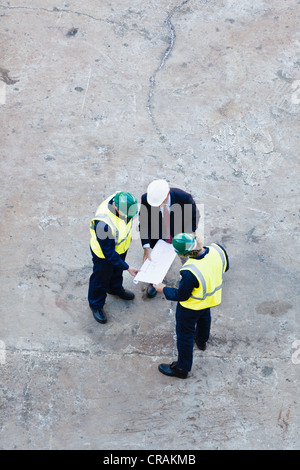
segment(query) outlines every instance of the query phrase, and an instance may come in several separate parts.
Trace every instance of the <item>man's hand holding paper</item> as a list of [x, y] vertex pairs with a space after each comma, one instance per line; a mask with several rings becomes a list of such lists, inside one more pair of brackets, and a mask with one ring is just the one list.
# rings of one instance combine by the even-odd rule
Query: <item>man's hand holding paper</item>
[[138, 274], [134, 279], [134, 283], [141, 282], [146, 282], [152, 284], [158, 284], [162, 282], [169, 269], [173, 262], [175, 258], [176, 254], [172, 244], [167, 243], [162, 240], [158, 240], [152, 251], [151, 256], [151, 262], [147, 256]]
[[154, 284], [153, 286], [156, 290], [158, 292], [163, 293], [163, 289], [166, 285], [162, 283], [158, 283], [160, 284]]

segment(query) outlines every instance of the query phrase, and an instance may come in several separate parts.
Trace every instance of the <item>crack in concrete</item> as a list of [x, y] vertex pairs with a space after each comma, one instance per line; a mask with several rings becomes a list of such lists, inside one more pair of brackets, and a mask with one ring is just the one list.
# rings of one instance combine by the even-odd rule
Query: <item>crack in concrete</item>
[[166, 50], [163, 55], [160, 63], [150, 78], [150, 90], [148, 96], [146, 109], [148, 110], [148, 113], [154, 127], [159, 135], [161, 135], [161, 132], [157, 125], [153, 116], [153, 110], [152, 112], [153, 107], [152, 102], [153, 96], [153, 92], [156, 85], [156, 78], [157, 74], [161, 71], [170, 55], [174, 47], [176, 37], [176, 33], [175, 28], [171, 20], [174, 14], [179, 11], [186, 4], [191, 0], [183, 0], [181, 4], [174, 7], [169, 14], [166, 19], [164, 23], [168, 26], [170, 34], [169, 44]]
[[86, 16], [96, 21], [106, 21], [110, 22], [109, 20], [105, 20], [101, 18], [97, 18], [89, 14], [82, 12], [74, 11], [66, 9], [54, 7], [50, 9], [39, 7], [15, 6], [7, 5], [0, 4], [0, 8], [16, 10], [21, 9], [32, 11], [44, 11], [49, 13], [58, 12], [63, 12], [72, 14], [76, 14], [79, 16]]
[[[67, 356], [85, 356], [96, 357], [105, 355], [105, 357], [120, 357], [120, 358], [132, 356], [139, 356], [151, 358], [153, 360], [160, 360], [164, 357], [166, 357], [164, 353], [160, 355], [145, 353], [139, 350], [131, 351], [110, 352], [105, 350], [92, 351], [91, 349], [77, 350], [73, 348], [59, 351], [36, 349], [28, 349], [24, 348], [20, 349], [16, 347], [12, 347], [6, 350], [6, 351], [12, 355], [31, 356], [40, 357], [44, 357], [60, 359]], [[213, 359], [232, 362], [237, 361], [268, 360], [271, 358], [267, 355], [243, 355], [239, 354], [233, 355], [207, 353], [203, 355], [196, 350], [196, 358], [203, 360]], [[281, 361], [285, 361], [290, 359], [290, 354], [272, 357], [272, 360]]]
[[62, 8], [54, 7], [50, 9], [39, 7], [16, 6], [7, 5], [0, 4], [0, 8], [6, 9], [9, 10], [16, 10], [20, 9], [32, 11], [43, 11], [49, 13], [63, 13], [74, 14], [78, 16], [83, 16], [94, 20], [95, 21], [104, 22], [108, 24], [122, 26], [122, 23], [107, 19], [99, 18], [96, 17], [87, 13], [76, 11], [71, 10]]
[[[106, 18], [100, 18], [84, 12], [71, 10], [69, 9], [54, 7], [51, 9], [40, 7], [15, 6], [0, 4], [0, 8], [11, 10], [17, 10], [21, 9], [31, 11], [43, 11], [49, 13], [65, 13], [73, 15], [81, 16], [89, 18], [97, 22], [102, 22], [114, 26], [124, 27], [124, 23]], [[140, 29], [130, 28], [126, 26], [128, 31], [135, 31], [142, 35], [144, 38], [149, 39], [145, 33], [144, 29], [138, 30]], [[77, 33], [78, 29], [73, 27], [65, 36], [72, 37]], [[1, 17], [6, 15], [0, 15]]]
[[[155, 87], [156, 83], [156, 75], [161, 71], [169, 57], [174, 47], [176, 36], [174, 25], [172, 23], [172, 18], [176, 12], [180, 11], [182, 7], [190, 2], [190, 0], [183, 0], [180, 4], [174, 7], [168, 15], [164, 23], [166, 24], [169, 29], [170, 35], [169, 45], [163, 55], [161, 61], [159, 65], [150, 78], [150, 90], [148, 96], [146, 109], [147, 109], [153, 125], [155, 128], [157, 133], [161, 136], [161, 132], [156, 123], [154, 119], [152, 110], [153, 106], [152, 105], [153, 91]], [[52, 9], [40, 7], [18, 6], [6, 5], [0, 4], [0, 8], [8, 10], [18, 10], [39, 11], [43, 11], [49, 13], [63, 13], [74, 14], [80, 16], [84, 16], [92, 19], [96, 21], [104, 22], [108, 24], [122, 26], [120, 22], [113, 21], [108, 19], [98, 18], [94, 16], [87, 13], [76, 11], [71, 10], [63, 8], [53, 7]]]
[[[176, 34], [175, 28], [172, 22], [172, 18], [175, 13], [181, 10], [182, 7], [190, 2], [190, 0], [183, 0], [181, 4], [174, 7], [166, 18], [165, 23], [168, 27], [170, 32], [170, 38], [169, 45], [166, 50], [159, 65], [149, 79], [150, 83], [150, 88], [148, 96], [146, 109], [147, 109], [150, 118], [153, 126], [160, 137], [161, 141], [165, 141], [168, 140], [162, 133], [155, 120], [153, 114], [153, 106], [152, 104], [154, 89], [156, 85], [156, 78], [157, 74], [161, 71], [170, 55], [173, 49], [175, 44]], [[170, 151], [171, 146], [171, 142], [169, 140], [169, 145], [167, 145], [166, 150]], [[209, 0], [201, 0], [201, 4], [206, 5]]]

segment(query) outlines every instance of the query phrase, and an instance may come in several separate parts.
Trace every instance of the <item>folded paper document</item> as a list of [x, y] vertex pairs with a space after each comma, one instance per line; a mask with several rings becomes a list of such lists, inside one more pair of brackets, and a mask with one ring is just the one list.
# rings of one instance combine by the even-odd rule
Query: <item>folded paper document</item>
[[167, 243], [162, 240], [158, 240], [151, 253], [151, 261], [148, 259], [145, 261], [140, 270], [133, 280], [134, 283], [143, 282], [154, 284], [157, 284], [163, 281], [164, 278], [172, 264], [175, 258], [176, 254], [172, 244]]

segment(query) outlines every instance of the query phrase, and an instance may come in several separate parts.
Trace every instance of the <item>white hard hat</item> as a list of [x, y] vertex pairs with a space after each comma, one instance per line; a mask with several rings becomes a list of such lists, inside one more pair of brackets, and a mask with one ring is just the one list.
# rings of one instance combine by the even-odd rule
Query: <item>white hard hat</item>
[[147, 189], [147, 202], [152, 206], [160, 206], [164, 200], [165, 200], [168, 195], [169, 191], [169, 185], [166, 180], [158, 179], [160, 180], [155, 180], [150, 183]]

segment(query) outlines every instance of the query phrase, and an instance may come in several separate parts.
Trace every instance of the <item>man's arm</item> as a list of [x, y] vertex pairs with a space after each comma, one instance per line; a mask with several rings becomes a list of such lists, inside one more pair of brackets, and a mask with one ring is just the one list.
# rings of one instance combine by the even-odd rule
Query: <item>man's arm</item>
[[187, 233], [195, 233], [197, 229], [200, 217], [200, 214], [195, 201], [192, 196], [192, 195], [178, 188], [171, 188], [172, 205], [174, 205], [174, 212], [177, 213], [175, 208], [178, 203], [181, 208], [182, 214], [182, 221], [177, 221], [175, 220], [174, 224], [175, 232], [181, 231]]
[[151, 250], [150, 245], [151, 235], [150, 230], [151, 232], [151, 210], [147, 202], [145, 193], [141, 198], [141, 203], [139, 215], [139, 227], [141, 242], [142, 246], [144, 250], [143, 259], [143, 264], [147, 258], [151, 261]]
[[144, 248], [145, 245], [150, 247], [150, 243], [151, 237], [150, 238], [151, 224], [151, 211], [146, 198], [146, 194], [143, 194], [141, 198], [141, 203], [139, 215], [139, 227], [141, 242], [141, 243]]
[[[115, 266], [122, 268], [124, 270], [129, 270], [129, 265], [124, 261], [123, 261], [119, 254], [115, 250], [115, 240], [112, 234], [111, 228], [108, 225], [101, 221], [95, 221], [95, 228], [97, 236], [97, 240], [101, 248], [106, 260]], [[98, 237], [99, 233], [102, 236]], [[106, 239], [105, 237], [106, 234]]]
[[188, 300], [191, 296], [192, 292], [194, 288], [199, 286], [199, 283], [195, 276], [190, 271], [184, 270], [181, 273], [181, 278], [178, 289], [166, 286], [162, 283], [157, 285], [153, 285], [158, 292], [163, 292], [167, 300], [174, 301], [184, 301]]
[[199, 223], [200, 217], [200, 213], [194, 200], [192, 196], [190, 194], [189, 196], [190, 202], [192, 205], [192, 232], [195, 233], [197, 229]]
[[[196, 203], [191, 194], [186, 193], [186, 200], [185, 205], [191, 207], [191, 220], [184, 220], [184, 224], [187, 224], [187, 227], [183, 226], [184, 230], [182, 231], [189, 233], [195, 233], [197, 229], [200, 217], [200, 214], [198, 209]], [[187, 213], [190, 214], [190, 212]]]

